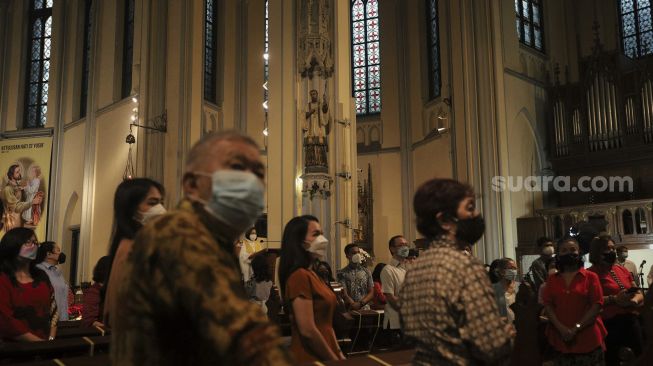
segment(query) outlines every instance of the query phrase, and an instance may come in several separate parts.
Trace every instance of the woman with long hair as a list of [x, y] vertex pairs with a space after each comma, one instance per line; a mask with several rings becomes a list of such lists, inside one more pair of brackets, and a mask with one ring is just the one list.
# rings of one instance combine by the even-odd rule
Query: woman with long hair
[[605, 339], [606, 353], [606, 363], [610, 365], [619, 363], [619, 350], [623, 347], [629, 347], [637, 357], [642, 353], [642, 332], [637, 310], [644, 300], [642, 293], [636, 286], [632, 275], [626, 268], [616, 264], [615, 242], [608, 236], [603, 236], [591, 240], [589, 258], [593, 265], [588, 270], [594, 272], [598, 276], [602, 289], [604, 305], [601, 316], [608, 333]]
[[604, 338], [607, 332], [601, 320], [598, 316], [603, 302], [603, 295], [598, 276], [594, 273], [584, 269], [578, 242], [572, 238], [566, 238], [558, 242], [556, 264], [559, 272], [548, 277], [543, 292], [543, 302], [549, 321], [546, 331], [547, 339], [556, 352], [554, 360], [554, 365], [604, 365]]
[[332, 323], [337, 303], [336, 295], [317, 274], [317, 265], [321, 259], [325, 258], [328, 245], [328, 241], [323, 235], [318, 219], [312, 216], [304, 215], [290, 220], [285, 227], [282, 240], [279, 269], [279, 277], [285, 303], [290, 315], [292, 330], [291, 352], [297, 363], [303, 363], [344, 359], [345, 358], [338, 345]]
[[46, 274], [36, 267], [36, 256], [38, 248], [38, 243], [35, 233], [30, 229], [20, 227], [10, 230], [5, 234], [0, 242], [0, 339], [10, 341], [41, 341], [49, 339], [54, 339], [58, 317], [54, 291]]
[[161, 184], [148, 178], [136, 178], [123, 181], [117, 188], [114, 197], [114, 215], [113, 232], [109, 254], [111, 265], [108, 271], [108, 282], [105, 287], [104, 324], [111, 324], [110, 315], [117, 306], [116, 302], [118, 287], [124, 282], [124, 266], [132, 247], [137, 232], [143, 225], [155, 217], [165, 213], [166, 211], [162, 204], [165, 191]]

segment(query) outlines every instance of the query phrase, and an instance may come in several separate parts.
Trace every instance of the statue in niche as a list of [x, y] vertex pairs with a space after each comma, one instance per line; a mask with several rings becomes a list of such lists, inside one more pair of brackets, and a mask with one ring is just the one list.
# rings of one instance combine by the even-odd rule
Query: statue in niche
[[327, 168], [327, 154], [328, 150], [327, 139], [327, 135], [329, 134], [331, 118], [330, 117], [326, 93], [323, 97], [321, 102], [318, 98], [318, 91], [314, 89], [310, 91], [310, 98], [305, 115], [305, 119], [303, 127], [304, 137], [304, 144], [306, 163], [306, 167], [316, 167]]

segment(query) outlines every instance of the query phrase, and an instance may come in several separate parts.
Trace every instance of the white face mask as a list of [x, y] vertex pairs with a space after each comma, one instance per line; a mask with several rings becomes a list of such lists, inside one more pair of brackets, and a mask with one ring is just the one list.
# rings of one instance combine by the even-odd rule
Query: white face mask
[[139, 213], [141, 214], [141, 218], [139, 221], [144, 225], [156, 217], [160, 216], [166, 213], [167, 211], [162, 204], [160, 204], [160, 203], [156, 205], [151, 207], [145, 212]]
[[357, 253], [353, 255], [352, 255], [351, 259], [351, 263], [358, 264], [362, 263], [362, 258], [361, 254]]
[[252, 233], [252, 234], [249, 235], [249, 240], [251, 241], [255, 241], [257, 238], [257, 234]]
[[548, 256], [552, 256], [554, 254], [554, 250], [553, 246], [547, 246], [543, 248], [542, 253], [544, 255]]
[[315, 254], [322, 258], [325, 258], [328, 245], [328, 240], [322, 235], [321, 235], [317, 237], [309, 244], [309, 248], [307, 248], [307, 251]]

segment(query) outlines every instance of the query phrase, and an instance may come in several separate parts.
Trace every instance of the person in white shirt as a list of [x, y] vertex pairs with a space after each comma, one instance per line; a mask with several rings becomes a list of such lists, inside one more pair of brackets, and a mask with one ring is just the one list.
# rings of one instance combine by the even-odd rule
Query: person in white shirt
[[57, 266], [64, 263], [66, 259], [66, 255], [61, 250], [58, 244], [51, 241], [47, 241], [40, 244], [37, 253], [36, 259], [38, 268], [42, 269], [48, 276], [54, 290], [55, 298], [59, 315], [59, 320], [65, 321], [69, 320], [68, 313], [68, 303], [69, 285], [65, 280], [62, 270]]
[[401, 336], [401, 329], [399, 311], [399, 293], [405, 277], [406, 272], [405, 263], [409, 253], [408, 241], [400, 234], [391, 238], [389, 242], [389, 247], [392, 257], [390, 263], [384, 267], [380, 275], [383, 292], [387, 300], [384, 310], [384, 320], [383, 329], [389, 329], [393, 340], [398, 340]]
[[622, 266], [626, 268], [630, 272], [633, 277], [635, 281], [636, 287], [640, 287], [640, 278], [635, 263], [628, 259], [628, 248], [622, 244], [621, 246], [617, 247], [617, 264]]

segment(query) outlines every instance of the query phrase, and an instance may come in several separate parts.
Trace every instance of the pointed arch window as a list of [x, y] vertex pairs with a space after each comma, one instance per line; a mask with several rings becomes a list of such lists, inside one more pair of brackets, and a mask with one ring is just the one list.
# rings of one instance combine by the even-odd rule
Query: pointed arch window
[[46, 126], [46, 118], [48, 107], [49, 83], [51, 56], [52, 28], [52, 14], [53, 0], [31, 0], [30, 5], [28, 54], [30, 61], [26, 68], [26, 86], [25, 109], [23, 128], [39, 128]]
[[217, 103], [217, 92], [216, 88], [217, 76], [217, 45], [218, 39], [217, 16], [217, 0], [205, 0], [205, 17], [204, 22], [205, 40], [204, 49], [205, 47], [204, 60], [204, 99], [212, 103]]
[[381, 72], [380, 49], [378, 0], [351, 0], [351, 28], [352, 60], [352, 85], [353, 95], [355, 99], [357, 115], [365, 115], [381, 113]]
[[82, 56], [82, 70], [80, 92], [80, 118], [86, 117], [87, 112], [87, 106], [88, 88], [90, 65], [90, 59], [92, 23], [92, 12], [93, 0], [85, 0], [84, 5], [84, 19], [83, 30], [84, 34]]
[[542, 0], [515, 0], [516, 23], [517, 31], [521, 43], [544, 53], [544, 40], [542, 5]]
[[121, 97], [125, 98], [131, 95], [132, 85], [133, 50], [134, 28], [135, 0], [125, 0], [123, 31], [123, 47], [122, 70], [122, 78]]
[[631, 58], [639, 58], [653, 53], [653, 22], [651, 12], [651, 0], [620, 0], [620, 5], [619, 9], [621, 29], [621, 39], [624, 54]]
[[429, 79], [429, 99], [432, 100], [440, 96], [441, 92], [441, 78], [440, 55], [439, 29], [438, 6], [438, 0], [426, 0], [427, 20], [428, 46]]

